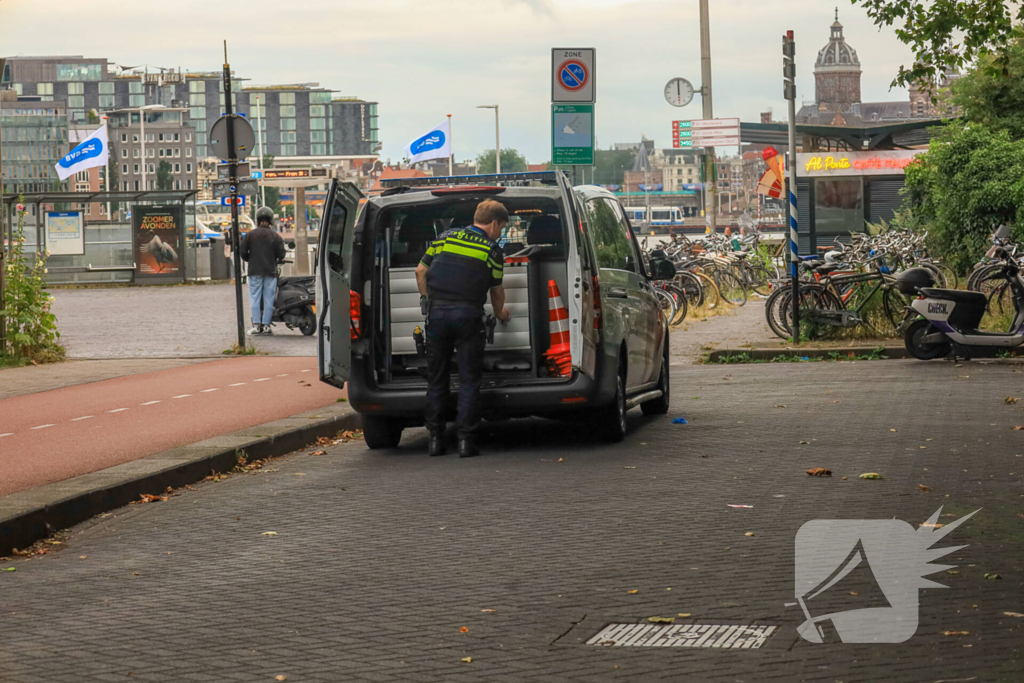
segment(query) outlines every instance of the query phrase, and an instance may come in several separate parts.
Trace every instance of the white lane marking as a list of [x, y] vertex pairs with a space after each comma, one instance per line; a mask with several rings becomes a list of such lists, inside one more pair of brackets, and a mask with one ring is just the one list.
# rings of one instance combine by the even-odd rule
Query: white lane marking
[[56, 425], [51, 423], [52, 424], [46, 424], [30, 428], [31, 430], [35, 430], [42, 429], [54, 426]]
[[227, 386], [231, 387], [234, 387], [241, 386], [246, 384], [246, 382], [240, 382], [238, 383], [230, 384]]
[[14, 435], [14, 433], [3, 433], [5, 434], [0, 434], [0, 438], [6, 437], [9, 436]]
[[188, 397], [192, 395], [190, 394], [181, 394], [183, 395], [173, 396], [172, 399], [178, 399]]
[[118, 408], [120, 409], [115, 409], [107, 411], [109, 413], [116, 413], [125, 411], [130, 410], [127, 408]]
[[299, 371], [302, 373], [306, 373], [312, 371], [308, 369], [306, 369]]
[[87, 416], [83, 416], [76, 418], [74, 418], [70, 421], [77, 421], [89, 419], [91, 419], [95, 416], [89, 415], [85, 415]]
[[269, 381], [272, 378], [261, 378], [253, 380], [255, 382]]
[[142, 406], [146, 406], [156, 404], [162, 402], [159, 400], [155, 400], [151, 401], [140, 404]]
[[208, 393], [212, 392], [217, 391], [220, 389], [218, 388], [208, 388], [210, 389], [203, 390], [199, 393]]
[[289, 373], [285, 373], [277, 375], [277, 377], [284, 377], [289, 375]]

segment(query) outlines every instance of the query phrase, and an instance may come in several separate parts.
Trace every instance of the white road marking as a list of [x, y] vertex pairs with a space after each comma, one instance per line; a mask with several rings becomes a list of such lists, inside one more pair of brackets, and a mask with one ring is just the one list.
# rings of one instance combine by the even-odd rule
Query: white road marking
[[153, 400], [155, 401], [151, 401], [140, 404], [142, 406], [146, 406], [156, 404], [162, 402], [159, 400]]
[[261, 378], [253, 380], [255, 382], [269, 381], [272, 378]]
[[83, 416], [76, 418], [74, 418], [70, 421], [77, 421], [89, 419], [91, 419], [95, 416], [89, 415], [85, 415], [87, 416]]
[[312, 371], [308, 369], [306, 369], [299, 371], [302, 373], [306, 373]]
[[15, 433], [3, 433], [5, 434], [0, 434], [0, 438], [1, 438], [13, 435]]
[[31, 430], [35, 430], [42, 429], [54, 426], [56, 425], [51, 423], [52, 424], [46, 424], [30, 428]]
[[199, 393], [208, 393], [213, 392], [219, 390], [219, 388], [208, 388], [210, 389], [203, 390]]
[[234, 387], [241, 386], [246, 384], [246, 382], [240, 382], [238, 383], [230, 384], [227, 386], [231, 387]]
[[109, 413], [116, 413], [125, 411], [130, 410], [127, 408], [118, 408], [120, 409], [115, 409], [107, 411]]
[[277, 377], [284, 377], [289, 375], [289, 373], [285, 373], [277, 375]]
[[172, 397], [172, 399], [178, 399], [188, 397], [192, 395], [190, 394], [184, 394], [180, 395]]

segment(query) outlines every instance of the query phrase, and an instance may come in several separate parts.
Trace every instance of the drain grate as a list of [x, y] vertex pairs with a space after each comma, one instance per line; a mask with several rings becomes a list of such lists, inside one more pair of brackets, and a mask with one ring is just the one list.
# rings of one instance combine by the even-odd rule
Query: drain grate
[[731, 649], [759, 649], [779, 627], [768, 625], [717, 625], [687, 624], [683, 625], [663, 624], [611, 623], [586, 642], [587, 645], [607, 646], [658, 647], [697, 647]]

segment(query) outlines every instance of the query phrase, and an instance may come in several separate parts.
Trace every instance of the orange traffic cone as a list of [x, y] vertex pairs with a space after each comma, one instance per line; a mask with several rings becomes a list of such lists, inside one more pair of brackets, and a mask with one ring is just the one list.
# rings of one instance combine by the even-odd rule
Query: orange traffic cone
[[549, 302], [549, 331], [550, 343], [549, 348], [544, 354], [548, 361], [549, 371], [555, 376], [567, 376], [571, 374], [571, 363], [570, 340], [568, 325], [568, 312], [562, 300], [556, 280], [551, 279], [548, 284]]

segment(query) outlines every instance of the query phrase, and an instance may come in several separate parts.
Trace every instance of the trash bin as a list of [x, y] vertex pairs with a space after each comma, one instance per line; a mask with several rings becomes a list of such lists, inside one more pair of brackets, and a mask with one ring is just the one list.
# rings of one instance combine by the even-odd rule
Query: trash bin
[[211, 238], [210, 243], [210, 276], [211, 280], [226, 280], [230, 279], [230, 274], [229, 259], [224, 255], [225, 239], [222, 235], [221, 237]]

